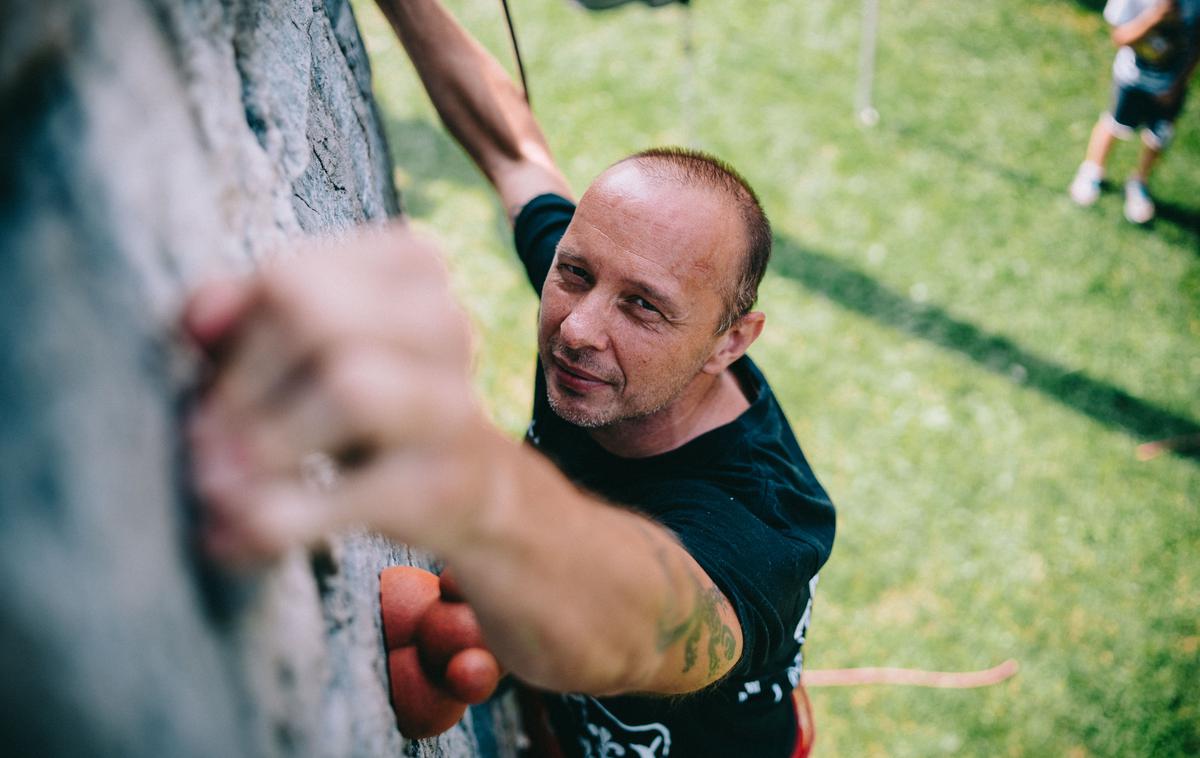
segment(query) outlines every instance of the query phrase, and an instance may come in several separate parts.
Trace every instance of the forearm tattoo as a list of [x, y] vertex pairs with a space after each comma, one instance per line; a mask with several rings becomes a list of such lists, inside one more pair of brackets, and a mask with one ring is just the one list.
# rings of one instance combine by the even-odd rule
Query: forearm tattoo
[[709, 678], [714, 677], [722, 663], [732, 661], [735, 655], [736, 641], [732, 630], [723, 620], [719, 609], [729, 606], [722, 593], [715, 587], [703, 588], [693, 577], [695, 588], [691, 613], [681, 622], [673, 626], [664, 623], [665, 619], [660, 619], [659, 629], [660, 633], [659, 640], [660, 650], [665, 649], [682, 638], [684, 642], [684, 665], [682, 671], [686, 673], [693, 669], [697, 661], [698, 649], [703, 634], [707, 629], [707, 674]]
[[[689, 672], [696, 666], [702, 640], [707, 632], [706, 654], [707, 676], [711, 679], [720, 670], [721, 664], [734, 661], [737, 644], [733, 629], [724, 621], [721, 611], [730, 608], [729, 602], [718, 588], [710, 584], [706, 586], [684, 562], [672, 556], [661, 538], [657, 538], [646, 530], [645, 535], [652, 544], [655, 557], [670, 588], [668, 603], [658, 621], [658, 650], [662, 652], [682, 640], [684, 657], [683, 673]], [[688, 608], [683, 619], [678, 620], [683, 607]]]

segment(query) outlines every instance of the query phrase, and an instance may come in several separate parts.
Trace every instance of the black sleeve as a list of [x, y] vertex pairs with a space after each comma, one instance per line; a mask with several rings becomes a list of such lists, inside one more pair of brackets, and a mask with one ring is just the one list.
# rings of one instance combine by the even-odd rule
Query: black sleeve
[[732, 604], [742, 628], [743, 650], [741, 658], [729, 675], [734, 678], [757, 677], [785, 665], [793, 658], [799, 645], [794, 638], [809, 599], [809, 582], [819, 568], [817, 554], [811, 545], [770, 527], [739, 502], [717, 488], [699, 487], [686, 492], [663, 493], [670, 498], [671, 506], [655, 515], [654, 519], [675, 533], [685, 548]]
[[542, 194], [529, 201], [520, 211], [514, 223], [514, 239], [517, 253], [525, 267], [527, 275], [536, 292], [540, 293], [552, 262], [556, 247], [566, 230], [573, 216], [575, 205], [570, 200], [555, 194]]

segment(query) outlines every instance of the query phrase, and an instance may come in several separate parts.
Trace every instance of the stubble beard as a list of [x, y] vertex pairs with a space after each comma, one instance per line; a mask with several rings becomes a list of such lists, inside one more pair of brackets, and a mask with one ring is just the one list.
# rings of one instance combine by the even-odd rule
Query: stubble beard
[[[619, 421], [619, 409], [615, 406], [592, 413], [572, 407], [555, 393], [553, 375], [554, 368], [554, 357], [558, 356], [567, 362], [590, 372], [596, 371], [587, 352], [574, 350], [558, 344], [556, 340], [550, 339], [546, 345], [539, 350], [540, 354], [548, 401], [555, 414], [570, 424], [589, 430], [601, 429]], [[608, 385], [613, 387], [619, 397], [620, 386]]]
[[[703, 365], [702, 361], [691, 371], [685, 374], [678, 374], [668, 390], [651, 402], [648, 407], [636, 407], [623, 410], [615, 399], [610, 407], [591, 412], [571, 406], [555, 395], [552, 382], [552, 357], [557, 354], [586, 370], [589, 363], [585, 354], [564, 347], [551, 340], [542, 356], [543, 372], [549, 405], [556, 415], [572, 425], [591, 431], [605, 429], [650, 417], [664, 410], [679, 398]], [[625, 385], [623, 383], [616, 388], [617, 399]]]
[[548, 386], [547, 391], [547, 398], [550, 406], [554, 413], [569, 424], [588, 430], [603, 429], [619, 421], [613, 413], [614, 418], [610, 418], [604, 414], [589, 414], [581, 410], [563, 404]]

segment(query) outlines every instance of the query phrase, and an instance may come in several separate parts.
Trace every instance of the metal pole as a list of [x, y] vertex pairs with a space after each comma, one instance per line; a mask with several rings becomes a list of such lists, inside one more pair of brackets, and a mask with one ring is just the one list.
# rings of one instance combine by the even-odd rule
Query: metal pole
[[873, 93], [878, 23], [878, 0], [864, 0], [862, 36], [860, 48], [858, 79], [855, 100], [855, 110], [859, 122], [866, 126], [874, 126], [879, 120], [879, 114], [873, 104]]

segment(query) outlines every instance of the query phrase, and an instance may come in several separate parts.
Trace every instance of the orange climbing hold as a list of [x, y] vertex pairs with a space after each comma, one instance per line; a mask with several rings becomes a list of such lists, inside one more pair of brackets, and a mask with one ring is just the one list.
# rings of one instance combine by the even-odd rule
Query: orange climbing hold
[[388, 656], [388, 668], [391, 681], [391, 701], [399, 730], [405, 736], [411, 738], [422, 738], [435, 736], [453, 727], [463, 717], [467, 704], [431, 680], [425, 673], [420, 663], [416, 646], [408, 645], [391, 651]]
[[410, 738], [431, 737], [446, 731], [461, 719], [467, 706], [485, 701], [495, 691], [502, 673], [494, 656], [484, 645], [482, 631], [473, 612], [449, 577], [443, 579], [425, 570], [407, 566], [386, 568], [380, 575], [381, 614], [387, 653], [391, 701], [398, 727], [403, 735]]
[[418, 623], [432, 605], [438, 601], [440, 594], [438, 576], [425, 570], [408, 566], [398, 566], [385, 569], [380, 576], [381, 614], [387, 649], [391, 650], [400, 646], [411, 644], [416, 633]]
[[445, 678], [448, 689], [462, 700], [470, 704], [478, 704], [487, 700], [496, 689], [501, 674], [498, 663], [493, 655], [484, 648], [472, 647], [460, 651], [450, 659], [445, 670]]
[[431, 670], [442, 671], [456, 652], [467, 648], [482, 648], [484, 644], [481, 629], [473, 611], [465, 602], [439, 602], [431, 605], [419, 621], [416, 632], [416, 643], [420, 651], [422, 662]]

